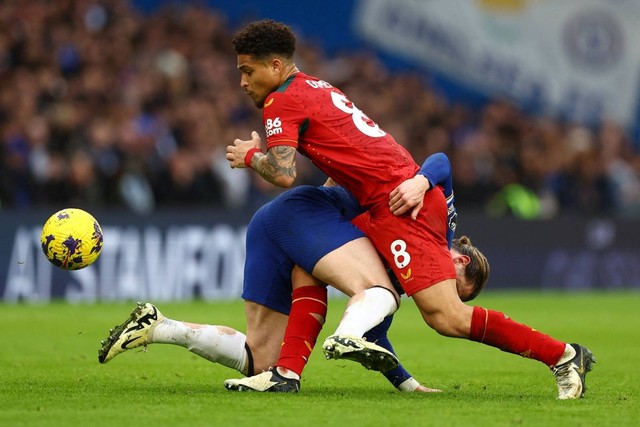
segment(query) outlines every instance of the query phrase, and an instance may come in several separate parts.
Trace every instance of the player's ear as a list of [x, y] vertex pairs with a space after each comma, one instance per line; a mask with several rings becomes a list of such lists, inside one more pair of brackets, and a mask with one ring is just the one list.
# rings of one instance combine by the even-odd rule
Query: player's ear
[[471, 260], [469, 256], [465, 255], [460, 255], [456, 257], [455, 256], [454, 263], [459, 263], [465, 266], [469, 264]]
[[282, 60], [276, 57], [271, 60], [270, 67], [271, 71], [274, 76], [280, 74], [281, 70], [283, 69], [283, 65]]

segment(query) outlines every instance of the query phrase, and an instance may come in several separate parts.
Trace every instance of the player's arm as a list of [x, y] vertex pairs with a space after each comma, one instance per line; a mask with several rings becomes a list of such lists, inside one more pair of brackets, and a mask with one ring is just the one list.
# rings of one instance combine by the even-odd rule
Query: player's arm
[[266, 155], [260, 150], [261, 141], [256, 131], [252, 133], [252, 139], [248, 141], [235, 140], [234, 145], [227, 147], [227, 158], [231, 163], [231, 167], [249, 167], [253, 169], [265, 180], [275, 185], [286, 188], [293, 184], [297, 176], [296, 165], [296, 154], [300, 132], [309, 123], [305, 107], [287, 93], [275, 91], [266, 97], [263, 109], [263, 121], [267, 138], [266, 144], [267, 150]]
[[291, 186], [297, 177], [296, 164], [296, 149], [289, 146], [275, 146], [267, 150], [267, 154], [257, 153], [253, 154], [249, 162], [251, 168], [255, 170], [262, 178], [278, 186], [287, 188]]
[[261, 152], [261, 139], [257, 132], [253, 131], [251, 140], [244, 140], [236, 139], [233, 145], [228, 146], [226, 150], [226, 157], [232, 168], [237, 168], [250, 167], [260, 175], [265, 180], [275, 185], [286, 188], [291, 186], [295, 180], [297, 175], [296, 168], [296, 149], [290, 146], [280, 145], [274, 146], [268, 149], [266, 154]]
[[409, 179], [403, 182], [390, 193], [390, 200], [389, 205], [391, 210], [394, 215], [402, 215], [411, 209], [411, 217], [415, 220], [423, 204], [424, 194], [436, 185], [440, 185], [446, 188], [444, 193], [451, 192], [452, 184], [452, 180], [451, 165], [447, 156], [443, 153], [435, 153], [427, 158], [415, 177]]

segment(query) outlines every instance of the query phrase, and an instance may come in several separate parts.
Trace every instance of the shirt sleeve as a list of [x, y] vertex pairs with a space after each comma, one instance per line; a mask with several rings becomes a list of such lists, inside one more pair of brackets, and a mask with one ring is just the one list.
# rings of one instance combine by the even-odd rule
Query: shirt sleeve
[[431, 184], [431, 188], [438, 184], [444, 188], [445, 197], [446, 196], [450, 195], [452, 191], [452, 173], [450, 161], [444, 153], [435, 153], [427, 158], [417, 173], [426, 177]]
[[300, 130], [308, 120], [305, 114], [305, 109], [300, 106], [298, 102], [289, 95], [282, 92], [274, 92], [266, 98], [263, 109], [263, 122], [265, 129], [267, 149], [276, 146], [291, 146], [297, 149]]
[[454, 204], [455, 199], [453, 193], [451, 164], [447, 156], [443, 153], [435, 153], [427, 158], [418, 172], [429, 180], [432, 188], [436, 185], [441, 186], [447, 202], [448, 220], [448, 226], [446, 235], [449, 248], [451, 248], [454, 235], [457, 224], [457, 211]]

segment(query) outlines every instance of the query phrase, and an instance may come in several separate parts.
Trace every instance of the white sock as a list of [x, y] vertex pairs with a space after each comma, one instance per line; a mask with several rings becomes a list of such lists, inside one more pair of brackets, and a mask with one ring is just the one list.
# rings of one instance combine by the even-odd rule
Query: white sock
[[218, 326], [194, 324], [177, 321], [166, 318], [154, 326], [149, 335], [149, 343], [156, 343], [175, 344], [186, 348], [190, 351], [210, 361], [215, 362], [236, 370], [246, 375], [247, 354], [245, 348], [246, 336], [240, 332], [225, 326]]
[[279, 374], [285, 378], [294, 379], [300, 380], [300, 375], [299, 375], [295, 372], [283, 367], [277, 365], [276, 369]]
[[397, 309], [397, 303], [392, 293], [384, 288], [378, 287], [374, 287], [366, 290], [362, 293], [357, 294], [352, 297], [343, 317], [335, 332], [336, 335], [346, 335], [350, 336], [361, 337], [368, 331], [380, 323], [387, 316], [394, 313]]
[[411, 392], [415, 391], [420, 384], [419, 382], [412, 377], [404, 381], [397, 387], [399, 391], [407, 392]]
[[558, 366], [563, 364], [569, 361], [575, 357], [576, 356], [576, 352], [574, 348], [569, 344], [566, 344], [565, 350], [562, 356], [555, 366]]

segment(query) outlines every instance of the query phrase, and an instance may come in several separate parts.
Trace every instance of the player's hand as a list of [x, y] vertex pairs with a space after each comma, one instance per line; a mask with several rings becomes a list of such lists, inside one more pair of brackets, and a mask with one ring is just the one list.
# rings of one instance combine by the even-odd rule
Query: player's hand
[[417, 175], [414, 177], [406, 180], [394, 189], [390, 194], [390, 198], [389, 205], [392, 213], [397, 216], [402, 215], [411, 209], [411, 219], [416, 220], [419, 212], [423, 206], [424, 200], [424, 195], [431, 185], [428, 179], [422, 175]]
[[245, 140], [235, 139], [233, 144], [226, 147], [226, 158], [230, 163], [231, 168], [245, 168], [246, 166], [244, 161], [248, 151], [253, 148], [261, 148], [261, 139], [259, 135], [256, 131], [252, 131], [250, 140]]
[[443, 391], [439, 389], [425, 387], [412, 377], [407, 379], [397, 386], [398, 390], [402, 392], [412, 392], [431, 393], [435, 393]]
[[420, 385], [413, 391], [415, 392], [434, 393], [442, 392], [442, 390], [433, 388], [429, 388], [422, 385]]

